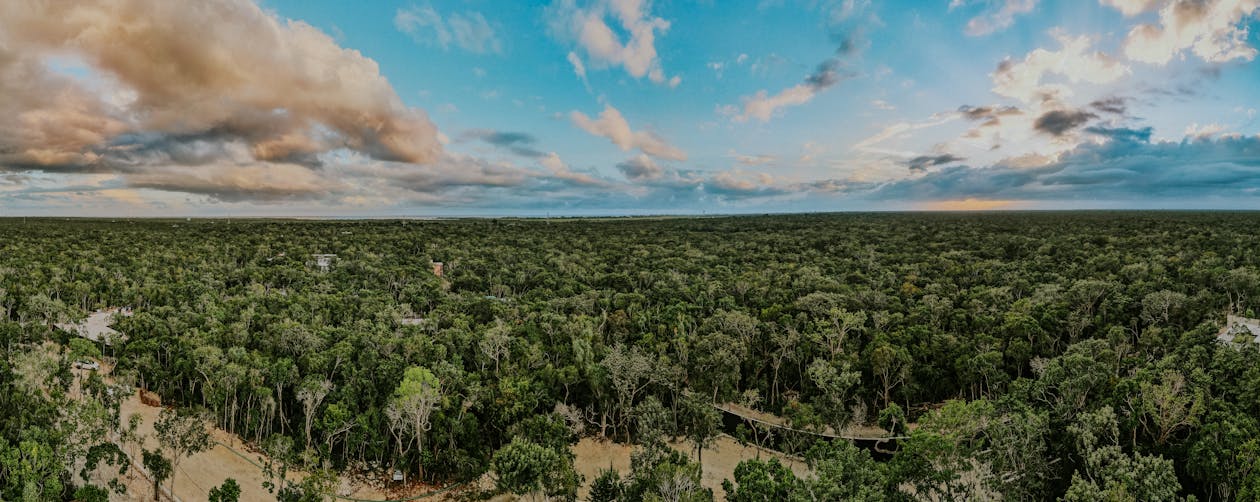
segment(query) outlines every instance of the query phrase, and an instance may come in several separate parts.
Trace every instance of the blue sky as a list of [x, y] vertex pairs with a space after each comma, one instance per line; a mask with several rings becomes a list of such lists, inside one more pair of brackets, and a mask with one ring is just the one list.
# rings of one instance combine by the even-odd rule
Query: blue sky
[[1260, 150], [1257, 0], [948, 0], [934, 1], [790, 0], [731, 1], [699, 0], [409, 1], [398, 2], [90, 0], [63, 4], [15, 2], [0, 9], [0, 211], [14, 215], [320, 215], [331, 216], [724, 213], [793, 211], [1094, 208], [1260, 208]]

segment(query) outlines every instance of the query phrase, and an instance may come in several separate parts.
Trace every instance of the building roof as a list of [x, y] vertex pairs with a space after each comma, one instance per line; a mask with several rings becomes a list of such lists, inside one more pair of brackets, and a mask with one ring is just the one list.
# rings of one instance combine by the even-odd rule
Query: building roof
[[1234, 343], [1238, 336], [1242, 335], [1250, 338], [1253, 343], [1260, 343], [1260, 319], [1254, 319], [1231, 315], [1227, 315], [1226, 324], [1217, 335], [1218, 340], [1224, 343]]
[[54, 326], [68, 332], [95, 342], [102, 342], [109, 346], [115, 340], [126, 340], [126, 335], [119, 332], [110, 327], [115, 313], [126, 316], [131, 314], [130, 309], [115, 309], [97, 310], [82, 321], [77, 323], [61, 323]]

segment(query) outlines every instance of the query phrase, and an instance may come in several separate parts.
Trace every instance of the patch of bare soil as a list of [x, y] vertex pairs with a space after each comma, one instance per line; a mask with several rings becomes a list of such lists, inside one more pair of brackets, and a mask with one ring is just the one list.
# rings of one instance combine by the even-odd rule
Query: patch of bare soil
[[[743, 445], [730, 436], [722, 435], [717, 439], [712, 447], [705, 450], [701, 456], [703, 473], [701, 483], [704, 487], [712, 489], [716, 500], [725, 500], [725, 494], [721, 487], [722, 480], [733, 478], [735, 468], [742, 460], [758, 458], [764, 459], [777, 458], [801, 477], [808, 472], [807, 466], [798, 458], [750, 445]], [[598, 476], [600, 471], [611, 467], [623, 475], [629, 474], [631, 446], [592, 438], [583, 438], [573, 449], [576, 456], [575, 467], [585, 478], [584, 486], [579, 490], [579, 499], [585, 499], [591, 483]], [[669, 446], [685, 454], [694, 461], [697, 453], [691, 443], [683, 441], [672, 441]]]

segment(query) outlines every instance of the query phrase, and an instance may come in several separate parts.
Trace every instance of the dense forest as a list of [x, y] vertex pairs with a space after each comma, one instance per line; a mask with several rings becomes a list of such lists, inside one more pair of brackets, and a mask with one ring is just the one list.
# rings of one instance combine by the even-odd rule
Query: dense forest
[[[1250, 317], [1260, 304], [1260, 213], [1069, 212], [1059, 213], [794, 215], [702, 218], [299, 221], [0, 219], [0, 500], [99, 500], [115, 487], [90, 485], [79, 473], [86, 462], [122, 464], [117, 443], [127, 437], [127, 419], [117, 414], [115, 384], [143, 388], [292, 464], [338, 472], [394, 472], [437, 485], [492, 475], [501, 491], [572, 500], [580, 483], [590, 484], [592, 500], [991, 500], [1255, 500], [1260, 498], [1260, 351], [1251, 341], [1217, 341], [1227, 313]], [[668, 446], [665, 438], [684, 438], [700, 448], [721, 432], [758, 442], [774, 431], [726, 430], [714, 405], [730, 403], [782, 417], [796, 430], [840, 431], [857, 424], [900, 438], [874, 452], [840, 441], [773, 440], [766, 444], [807, 460], [811, 472], [797, 475], [773, 460], [744, 462], [719, 494], [698, 487], [699, 466]], [[579, 480], [569, 448], [581, 435], [637, 445], [632, 472]], [[135, 314], [114, 321], [127, 340], [97, 347], [53, 327], [108, 307], [130, 307]], [[116, 363], [111, 384], [95, 376], [73, 400], [70, 362], [91, 354]], [[318, 500], [310, 486], [277, 488], [281, 500]], [[335, 254], [324, 270], [313, 254]]]

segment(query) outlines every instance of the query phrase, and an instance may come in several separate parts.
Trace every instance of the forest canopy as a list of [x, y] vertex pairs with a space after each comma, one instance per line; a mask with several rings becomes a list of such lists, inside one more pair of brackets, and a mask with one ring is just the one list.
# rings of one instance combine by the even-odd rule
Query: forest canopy
[[[161, 395], [162, 402], [193, 412], [266, 451], [289, 451], [295, 464], [326, 465], [335, 471], [400, 472], [429, 483], [451, 483], [493, 474], [503, 492], [573, 498], [579, 485], [589, 485], [592, 500], [655, 500], [671, 485], [678, 499], [906, 500], [981, 497], [1021, 500], [1253, 500], [1260, 496], [1260, 353], [1254, 343], [1223, 343], [1216, 338], [1228, 314], [1253, 317], [1260, 304], [1260, 215], [1252, 213], [1048, 212], [1044, 213], [795, 215], [697, 218], [395, 220], [354, 221], [5, 219], [0, 228], [0, 500], [67, 500], [95, 493], [77, 472], [85, 458], [114, 459], [106, 430], [126, 430], [107, 383], [97, 380], [93, 399], [70, 399], [71, 361], [98, 355], [116, 363], [114, 379]], [[665, 442], [680, 437], [703, 454], [707, 440], [724, 433], [759, 443], [765, 439], [754, 427], [728, 427], [713, 406], [730, 404], [780, 418], [791, 428], [820, 434], [861, 427], [899, 438], [871, 451], [840, 441], [779, 437], [762, 444], [807, 461], [810, 474], [798, 476], [775, 461], [746, 461], [716, 494], [677, 481], [699, 478], [700, 465]], [[633, 473], [578, 480], [569, 446], [585, 435], [636, 445]], [[53, 326], [119, 306], [133, 314], [114, 318], [113, 328], [127, 336], [111, 344], [86, 343]]]

